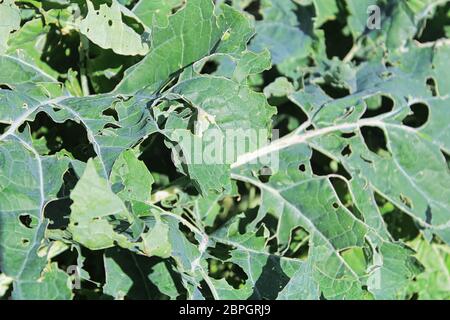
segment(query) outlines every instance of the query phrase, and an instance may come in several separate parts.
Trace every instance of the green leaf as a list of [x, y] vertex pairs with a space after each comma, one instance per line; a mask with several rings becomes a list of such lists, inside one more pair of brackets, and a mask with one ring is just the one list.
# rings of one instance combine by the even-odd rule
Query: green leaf
[[[124, 78], [114, 91], [122, 93], [132, 93], [144, 88], [149, 92], [154, 92], [162, 88], [165, 83], [169, 81], [170, 77], [197, 61], [215, 52], [228, 53], [237, 53], [244, 50], [246, 41], [251, 37], [252, 31], [248, 22], [237, 12], [227, 7], [223, 7], [224, 12], [218, 18], [214, 13], [214, 6], [210, 0], [191, 0], [175, 14], [169, 17], [167, 25], [157, 25], [152, 28], [151, 51], [142, 61], [126, 71]], [[200, 34], [195, 31], [202, 30]]]
[[169, 227], [157, 217], [156, 222], [151, 231], [143, 236], [143, 247], [142, 249], [145, 255], [150, 256], [156, 256], [164, 258], [167, 258], [171, 256], [172, 248], [169, 239]]
[[148, 26], [151, 27], [155, 25], [166, 25], [168, 17], [171, 15], [173, 9], [181, 5], [183, 1], [179, 0], [171, 0], [162, 2], [157, 0], [139, 0], [133, 8], [132, 12]]
[[366, 30], [367, 26], [368, 19], [369, 17], [367, 12], [369, 7], [377, 4], [377, 0], [346, 0], [347, 7], [350, 13], [351, 13], [348, 18], [348, 25], [355, 39], [361, 35]]
[[172, 277], [171, 271], [171, 267], [166, 261], [160, 261], [146, 257], [134, 254], [131, 252], [117, 248], [107, 250], [104, 257], [106, 277], [106, 284], [103, 288], [104, 293], [112, 296], [116, 299], [160, 299], [166, 296], [173, 298], [177, 297], [178, 293], [175, 287], [176, 285]]
[[[266, 49], [270, 49], [273, 64], [281, 64], [295, 58], [297, 59], [306, 57], [311, 49], [311, 36], [299, 27], [299, 22], [295, 12], [297, 5], [291, 1], [275, 0], [277, 1], [270, 1], [264, 0], [262, 12], [264, 19], [256, 22], [256, 35], [251, 43], [250, 49], [257, 52]], [[292, 39], [298, 39], [293, 42]]]
[[[256, 93], [245, 86], [221, 77], [197, 77], [180, 83], [171, 90], [198, 110], [197, 127], [193, 135], [187, 127], [168, 131], [167, 137], [177, 143], [183, 154], [183, 160], [179, 160], [187, 166], [186, 173], [196, 182], [196, 186], [204, 195], [210, 190], [220, 191], [230, 189], [229, 166], [240, 154], [254, 150], [266, 142], [269, 136], [268, 128], [270, 123], [270, 119], [274, 111], [267, 103], [262, 94]], [[235, 144], [236, 134], [242, 136], [246, 135], [247, 141], [245, 145]], [[225, 111], [236, 114], [240, 113], [243, 105], [247, 107], [239, 119], [231, 117]], [[260, 139], [261, 135], [265, 135], [266, 139]], [[200, 144], [201, 150], [196, 150]], [[222, 145], [226, 146], [223, 150]]]
[[151, 187], [154, 182], [154, 179], [147, 169], [144, 163], [138, 160], [135, 153], [131, 150], [122, 153], [114, 164], [110, 178], [113, 191], [124, 201], [136, 201], [145, 202], [150, 200]]
[[116, 220], [123, 220], [129, 223], [133, 223], [133, 218], [119, 197], [110, 190], [107, 181], [102, 178], [97, 172], [93, 161], [89, 161], [83, 174], [79, 182], [71, 194], [72, 202], [69, 229], [75, 241], [90, 249], [95, 250], [107, 248], [111, 247], [116, 244], [125, 247], [129, 247], [130, 245], [126, 236], [115, 232], [112, 225], [108, 220], [109, 217]]
[[63, 175], [68, 168], [68, 159], [55, 156], [40, 156], [33, 147], [28, 129], [23, 134], [17, 134], [3, 135], [0, 147], [0, 259], [3, 274], [13, 279], [13, 296], [38, 299], [45, 298], [44, 293], [30, 288], [36, 285], [47, 262], [46, 255], [40, 253], [41, 246], [48, 241], [44, 234], [49, 221], [44, 217], [44, 210], [47, 203], [57, 199], [57, 194], [62, 185]]
[[417, 252], [416, 257], [424, 264], [425, 270], [422, 274], [418, 275], [415, 282], [410, 284], [407, 291], [408, 296], [411, 296], [417, 293], [419, 299], [426, 300], [444, 300], [449, 299], [450, 275], [450, 253], [447, 246], [435, 243], [427, 243], [427, 241], [423, 239], [417, 238], [412, 243], [408, 244]]
[[[112, 49], [115, 53], [123, 55], [144, 55], [148, 52], [149, 48], [147, 41], [148, 35], [148, 31], [144, 31], [140, 33], [124, 22], [122, 16], [132, 19], [136, 18], [133, 14], [124, 8], [115, 0], [112, 1], [111, 6], [107, 4], [100, 4], [99, 9], [96, 10], [92, 1], [87, 0], [88, 11], [87, 16], [79, 23], [80, 32], [93, 42], [103, 48], [108, 49]], [[141, 22], [137, 21], [138, 25]]]
[[[172, 0], [168, 1], [90, 0], [7, 1], [0, 1], [0, 187], [0, 294], [2, 299], [332, 299], [447, 299], [449, 289], [450, 200], [449, 60], [450, 45], [446, 37], [449, 3], [445, 0], [380, 1], [264, 0]], [[380, 8], [380, 29], [368, 25], [371, 4]]]
[[333, 0], [313, 0], [314, 4], [316, 13], [315, 24], [318, 27], [322, 25], [326, 21], [335, 19], [338, 12], [338, 8], [337, 3]]
[[20, 282], [13, 293], [13, 299], [34, 300], [68, 300], [72, 299], [73, 295], [70, 287], [71, 285], [68, 275], [57, 267], [57, 263], [52, 263], [46, 267], [40, 278], [36, 281], [32, 281]]
[[6, 51], [7, 47], [7, 42], [11, 32], [18, 30], [20, 26], [20, 12], [13, 0], [5, 0], [0, 3], [0, 20], [2, 21], [0, 25], [0, 54], [2, 54]]

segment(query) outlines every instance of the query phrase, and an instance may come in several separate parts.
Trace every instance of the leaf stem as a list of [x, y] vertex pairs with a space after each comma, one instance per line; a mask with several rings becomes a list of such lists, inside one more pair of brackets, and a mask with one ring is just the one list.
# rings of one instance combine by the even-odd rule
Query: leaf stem
[[89, 84], [88, 80], [86, 67], [87, 63], [89, 44], [89, 40], [84, 35], [80, 34], [80, 75], [81, 85], [84, 97], [85, 96], [89, 96], [90, 94]]
[[358, 40], [357, 42], [355, 42], [350, 50], [347, 54], [343, 59], [343, 62], [346, 63], [351, 62], [353, 59], [355, 55], [358, 51], [360, 48], [360, 44]]
[[[260, 157], [299, 144], [304, 143], [308, 140], [323, 135], [337, 131], [353, 130], [365, 126], [376, 126], [380, 127], [389, 126], [397, 126], [393, 124], [382, 122], [382, 118], [377, 117], [373, 118], [362, 119], [354, 123], [343, 123], [306, 132], [302, 135], [292, 134], [283, 137], [255, 151], [241, 155], [237, 159], [231, 166], [231, 168], [236, 168], [255, 160]], [[402, 128], [416, 132], [416, 130], [408, 127]]]
[[214, 300], [220, 300], [220, 298], [216, 290], [207, 273], [200, 267], [199, 269], [200, 273], [205, 281], [205, 282], [208, 286], [213, 296]]

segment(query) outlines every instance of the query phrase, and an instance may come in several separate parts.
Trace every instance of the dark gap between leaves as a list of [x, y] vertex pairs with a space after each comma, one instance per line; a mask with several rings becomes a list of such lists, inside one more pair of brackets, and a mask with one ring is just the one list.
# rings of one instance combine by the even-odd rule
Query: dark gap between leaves
[[224, 262], [220, 260], [212, 258], [207, 259], [209, 268], [209, 273], [211, 277], [217, 280], [225, 279], [229, 285], [230, 285], [235, 289], [239, 289], [241, 285], [245, 284], [248, 278], [248, 276], [242, 268], [238, 265], [232, 262], [228, 261]]
[[62, 123], [58, 123], [52, 120], [52, 118], [43, 112], [39, 112], [33, 121], [27, 121], [18, 129], [22, 131], [26, 124], [29, 124], [31, 133], [36, 140], [44, 138], [48, 149], [48, 154], [52, 155], [62, 150], [66, 150], [72, 154], [77, 159], [84, 162], [96, 156], [94, 149], [87, 136], [87, 132], [84, 126], [72, 120], [68, 120]]
[[235, 248], [229, 245], [218, 242], [215, 242], [215, 247], [209, 247], [208, 249], [208, 253], [217, 258], [224, 261], [230, 259], [231, 257], [231, 251], [235, 249]]
[[[254, 17], [256, 21], [260, 21], [263, 20], [263, 16], [261, 15], [260, 8], [260, 1], [259, 0], [253, 1], [243, 10], [248, 13]], [[231, 2], [230, 0], [229, 2]]]
[[279, 131], [279, 136], [281, 137], [291, 132], [308, 120], [308, 118], [304, 111], [298, 106], [293, 103], [289, 100], [284, 101], [286, 102], [278, 103], [274, 103], [274, 101], [269, 101], [269, 103], [277, 107], [277, 113], [274, 118], [274, 129]]
[[402, 210], [381, 195], [377, 192], [375, 192], [375, 199], [389, 232], [396, 241], [410, 241], [416, 238], [420, 233], [416, 223], [412, 217], [407, 214]]
[[450, 10], [450, 3], [446, 3], [448, 4], [443, 5], [437, 7], [436, 12], [432, 17], [428, 18], [425, 22], [425, 26], [420, 34], [416, 35], [415, 39], [421, 43], [432, 42], [436, 41], [440, 39], [446, 39], [445, 25], [446, 26], [450, 25], [450, 16], [447, 14]]
[[[183, 176], [182, 174], [178, 172], [175, 166], [172, 161], [171, 151], [165, 144], [163, 136], [158, 134], [153, 134], [144, 141], [142, 143], [140, 147], [141, 155], [139, 156], [139, 160], [143, 161], [149, 170], [149, 171], [158, 173], [160, 175], [166, 176], [171, 182]], [[161, 181], [156, 181], [156, 187], [161, 186]]]
[[344, 35], [343, 31], [346, 26], [345, 22], [341, 22], [339, 18], [337, 19], [325, 22], [320, 29], [324, 30], [325, 35], [326, 51], [328, 58], [331, 59], [335, 56], [342, 60], [351, 49], [353, 45], [353, 38], [349, 35]]

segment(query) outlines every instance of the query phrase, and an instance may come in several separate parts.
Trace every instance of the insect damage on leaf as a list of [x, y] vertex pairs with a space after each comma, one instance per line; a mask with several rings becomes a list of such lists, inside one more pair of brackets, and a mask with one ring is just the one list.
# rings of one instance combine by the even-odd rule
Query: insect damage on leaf
[[450, 53], [446, 16], [450, 5], [449, 1], [372, 1], [222, 0], [120, 1], [116, 0], [50, 1], [8, 1], [0, 1], [0, 204], [0, 298], [27, 299], [340, 299], [450, 299], [450, 149], [448, 60]]

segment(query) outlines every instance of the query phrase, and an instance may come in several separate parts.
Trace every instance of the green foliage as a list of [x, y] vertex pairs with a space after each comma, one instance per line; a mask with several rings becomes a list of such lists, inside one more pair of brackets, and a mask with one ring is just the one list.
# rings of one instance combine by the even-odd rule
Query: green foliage
[[[122, 1], [115, 0], [7, 1], [0, 2], [0, 231], [0, 298], [24, 299], [450, 299], [450, 125], [449, 40], [449, 1], [423, 0], [326, 0], [221, 0]], [[380, 10], [379, 30], [367, 26], [372, 4]]]

